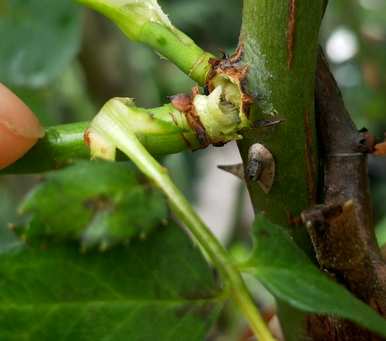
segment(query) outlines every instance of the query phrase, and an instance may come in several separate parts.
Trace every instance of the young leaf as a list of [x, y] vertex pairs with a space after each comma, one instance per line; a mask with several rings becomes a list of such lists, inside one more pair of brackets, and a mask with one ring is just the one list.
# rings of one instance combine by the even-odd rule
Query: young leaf
[[0, 78], [5, 84], [17, 86], [39, 87], [48, 83], [61, 73], [74, 57], [79, 49], [80, 44], [81, 20], [79, 8], [70, 1], [66, 0], [56, 0], [22, 1], [1, 1], [0, 32], [1, 39], [0, 60]]
[[263, 216], [259, 216], [256, 220], [254, 227], [255, 231], [255, 246], [252, 256], [243, 266], [243, 270], [252, 274], [260, 281], [279, 299], [298, 309], [312, 313], [333, 315], [348, 319], [381, 335], [386, 337], [386, 321], [368, 306], [356, 298], [345, 289], [331, 280], [316, 268], [283, 228], [271, 223]]
[[36, 341], [105, 340], [180, 340], [199, 341], [205, 338], [221, 307], [223, 293], [218, 289], [211, 272], [202, 256], [178, 226], [172, 224], [166, 228], [160, 228], [159, 233], [151, 235], [146, 241], [136, 240], [129, 246], [118, 246], [104, 253], [94, 252], [80, 254], [77, 246], [72, 244], [37, 249], [27, 248], [0, 255], [0, 339], [9, 341], [24, 340]]
[[139, 183], [137, 178], [138, 174], [128, 163], [116, 163], [97, 161], [91, 163], [83, 161], [60, 171], [50, 173], [45, 181], [30, 193], [22, 204], [21, 213], [29, 213], [33, 216], [26, 229], [22, 231], [27, 239], [44, 236], [59, 240], [68, 239], [81, 239], [85, 248], [97, 245], [104, 249], [113, 244], [126, 241], [135, 236], [145, 237], [162, 221], [166, 220], [168, 213], [167, 204], [162, 194], [157, 190]]

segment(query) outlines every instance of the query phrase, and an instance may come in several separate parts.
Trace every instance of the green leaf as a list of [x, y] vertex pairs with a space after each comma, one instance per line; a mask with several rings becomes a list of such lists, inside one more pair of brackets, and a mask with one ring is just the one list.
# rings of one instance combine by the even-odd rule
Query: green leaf
[[79, 49], [80, 45], [81, 21], [79, 8], [70, 0], [3, 0], [0, 5], [0, 34], [1, 38], [0, 61], [0, 79], [9, 85], [18, 86], [39, 87], [45, 85], [63, 72], [63, 70], [75, 56]]
[[54, 340], [69, 341], [108, 340], [119, 341], [176, 340], [199, 341], [204, 340], [222, 305], [222, 293], [215, 283], [212, 273], [200, 253], [178, 226], [172, 224], [167, 228], [160, 228], [159, 233], [151, 235], [146, 241], [136, 240], [129, 246], [118, 246], [104, 253], [94, 252], [80, 254], [77, 245], [58, 246], [38, 249], [28, 248], [0, 255], [0, 339], [6, 341], [50, 341]]
[[104, 249], [113, 244], [126, 241], [133, 237], [145, 237], [164, 220], [168, 218], [168, 210], [166, 201], [160, 191], [154, 189], [148, 185], [141, 184], [137, 178], [138, 174], [129, 163], [116, 163], [100, 161], [89, 162], [83, 161], [65, 169], [50, 173], [45, 181], [32, 191], [23, 202], [21, 208], [21, 213], [28, 213], [32, 215], [30, 223], [21, 231], [26, 239], [37, 239], [44, 236], [59, 240], [76, 239], [81, 239], [85, 248], [98, 245]]
[[255, 221], [255, 246], [252, 256], [243, 266], [243, 270], [252, 274], [274, 295], [279, 299], [298, 309], [312, 313], [333, 315], [348, 319], [381, 335], [386, 336], [386, 321], [368, 306], [356, 298], [343, 287], [334, 282], [317, 269], [282, 227], [273, 224], [260, 215]]

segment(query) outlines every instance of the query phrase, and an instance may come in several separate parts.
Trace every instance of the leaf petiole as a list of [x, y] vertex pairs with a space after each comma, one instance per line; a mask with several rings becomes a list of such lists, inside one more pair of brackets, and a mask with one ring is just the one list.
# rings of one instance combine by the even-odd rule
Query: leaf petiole
[[247, 288], [241, 275], [229, 258], [227, 252], [194, 210], [189, 202], [173, 182], [168, 174], [167, 170], [159, 164], [140, 142], [134, 133], [127, 126], [120, 116], [113, 112], [109, 111], [101, 111], [94, 120], [90, 130], [94, 139], [98, 135], [96, 145], [91, 141], [91, 151], [94, 156], [101, 157], [107, 157], [100, 153], [100, 143], [102, 143], [104, 148], [117, 148], [129, 157], [143, 173], [153, 181], [165, 194], [173, 210], [186, 227], [191, 233], [198, 244], [205, 252], [213, 264], [220, 272], [229, 288], [231, 296], [249, 322], [254, 333], [261, 341], [273, 341], [274, 339], [271, 334], [256, 307]]

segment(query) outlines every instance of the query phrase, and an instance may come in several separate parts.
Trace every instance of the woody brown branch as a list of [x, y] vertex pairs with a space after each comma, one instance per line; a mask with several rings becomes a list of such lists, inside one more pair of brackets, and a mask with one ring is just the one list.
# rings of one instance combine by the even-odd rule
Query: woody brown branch
[[[326, 271], [339, 282], [347, 287], [352, 293], [375, 309], [382, 315], [386, 316], [386, 267], [375, 238], [367, 172], [367, 154], [372, 148], [368, 143], [365, 135], [357, 130], [345, 106], [339, 89], [330, 71], [324, 56], [320, 53], [318, 64], [316, 84], [316, 101], [317, 123], [322, 160], [323, 183], [320, 190], [320, 200], [323, 204], [306, 211], [302, 215], [313, 243], [317, 259], [321, 268]], [[313, 340], [382, 340], [369, 332], [362, 330], [351, 323], [333, 318], [312, 317], [309, 322], [310, 332]]]

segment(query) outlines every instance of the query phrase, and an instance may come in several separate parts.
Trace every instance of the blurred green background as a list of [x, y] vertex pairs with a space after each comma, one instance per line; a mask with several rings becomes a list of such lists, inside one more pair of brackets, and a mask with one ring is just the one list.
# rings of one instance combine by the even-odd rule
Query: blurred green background
[[[14, 90], [33, 110], [45, 125], [90, 119], [105, 101], [114, 96], [134, 97], [138, 105], [146, 107], [158, 106], [167, 100], [167, 96], [182, 92], [189, 92], [193, 83], [175, 67], [155, 54], [148, 48], [127, 41], [117, 28], [100, 15], [81, 8], [68, 0], [1, 0], [0, 8], [0, 81]], [[341, 0], [331, 2], [325, 18], [321, 34], [321, 41], [326, 50], [336, 77], [345, 97], [347, 105], [359, 128], [366, 127], [380, 138], [386, 130], [386, 0]], [[233, 144], [223, 148], [213, 148], [195, 153], [185, 153], [165, 158], [164, 163], [169, 166], [176, 181], [194, 203], [208, 223], [225, 242], [234, 244], [234, 251], [238, 251], [236, 241], [245, 240], [252, 217], [251, 208], [244, 189], [238, 181], [216, 169], [216, 165], [235, 162], [240, 159]], [[161, 0], [160, 3], [175, 25], [187, 33], [204, 48], [219, 56], [224, 52], [232, 52], [237, 44], [241, 20], [242, 0]], [[0, 246], [13, 240], [6, 227], [11, 223], [18, 223], [24, 219], [16, 214], [19, 200], [40, 177], [34, 176], [0, 177]], [[386, 159], [370, 157], [370, 171], [374, 213], [381, 243], [386, 242]]]

